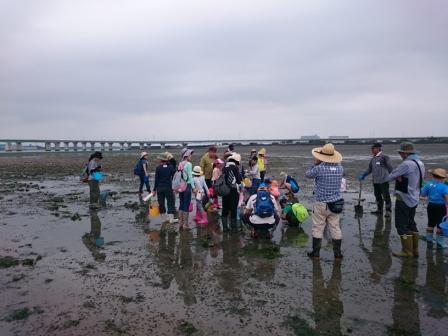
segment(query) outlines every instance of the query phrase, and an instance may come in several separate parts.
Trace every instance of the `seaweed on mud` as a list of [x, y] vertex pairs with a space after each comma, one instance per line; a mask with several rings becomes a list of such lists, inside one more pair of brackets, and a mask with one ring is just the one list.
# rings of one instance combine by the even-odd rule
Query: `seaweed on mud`
[[72, 221], [81, 220], [81, 218], [80, 214], [76, 212], [77, 213], [75, 213], [70, 217]]
[[178, 326], [177, 329], [179, 332], [185, 335], [191, 335], [198, 331], [194, 326], [193, 324], [187, 321], [181, 321]]
[[119, 327], [115, 322], [113, 319], [109, 319], [105, 321], [105, 326], [104, 330], [107, 332], [110, 332], [120, 334], [127, 334], [128, 332], [123, 327]]
[[25, 307], [13, 311], [9, 316], [8, 320], [10, 321], [21, 320], [27, 319], [33, 312], [27, 307]]
[[279, 258], [283, 256], [280, 252], [280, 247], [276, 245], [268, 245], [260, 248], [250, 249], [246, 253], [252, 254], [271, 260]]
[[80, 324], [80, 320], [74, 320], [68, 319], [70, 320], [66, 320], [63, 324], [63, 328], [66, 329], [73, 327], [75, 327], [79, 325]]
[[319, 333], [309, 326], [309, 324], [303, 319], [296, 315], [293, 316], [289, 315], [283, 323], [283, 326], [290, 328], [296, 336], [315, 336], [319, 335]]
[[131, 202], [126, 202], [124, 205], [124, 207], [132, 210], [139, 210], [140, 206], [137, 202], [133, 202], [129, 201]]
[[0, 269], [3, 268], [7, 268], [11, 267], [16, 266], [19, 264], [19, 259], [14, 258], [10, 256], [6, 256], [4, 257], [0, 257]]

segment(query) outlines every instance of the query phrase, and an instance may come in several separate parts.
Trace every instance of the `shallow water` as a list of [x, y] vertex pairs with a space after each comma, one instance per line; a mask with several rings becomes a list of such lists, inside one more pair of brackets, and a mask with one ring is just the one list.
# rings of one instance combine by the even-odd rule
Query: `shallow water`
[[[353, 212], [358, 185], [354, 177], [368, 165], [369, 149], [362, 146], [340, 146], [349, 187], [345, 197], [347, 203], [342, 219], [344, 261], [334, 264], [331, 244], [324, 242], [320, 262], [311, 262], [305, 254], [311, 243], [311, 221], [304, 222], [302, 229], [278, 226], [271, 242], [263, 239], [253, 240], [246, 234], [225, 234], [215, 227], [219, 217], [211, 213], [209, 227], [179, 232], [176, 225], [162, 225], [159, 217], [149, 218], [147, 204], [140, 203], [136, 194], [137, 182], [131, 174], [136, 153], [106, 153], [104, 164], [108, 176], [100, 188], [113, 192], [106, 208], [88, 212], [88, 187], [78, 182], [77, 176], [86, 154], [76, 153], [21, 154], [0, 156], [0, 256], [10, 256], [22, 261], [30, 258], [35, 266], [19, 265], [0, 269], [0, 331], [0, 335], [171, 335], [175, 334], [212, 335], [445, 335], [448, 324], [447, 285], [448, 266], [446, 252], [435, 250], [421, 241], [419, 259], [403, 260], [391, 257], [391, 251], [400, 248], [393, 221], [387, 221], [368, 214], [375, 207], [370, 182], [365, 187], [364, 217], [357, 221]], [[296, 176], [302, 187], [299, 198], [310, 209], [312, 205], [312, 182], [303, 179], [303, 172], [312, 162], [309, 146], [266, 147], [270, 158], [270, 175], [275, 178], [283, 170]], [[427, 168], [447, 165], [447, 145], [426, 145], [419, 148]], [[422, 233], [427, 219], [423, 202], [417, 212], [418, 227]], [[394, 147], [385, 147], [386, 152], [393, 153]], [[394, 165], [399, 162], [398, 156], [393, 154]], [[201, 149], [192, 160], [198, 162]], [[246, 146], [241, 153], [250, 152]]]

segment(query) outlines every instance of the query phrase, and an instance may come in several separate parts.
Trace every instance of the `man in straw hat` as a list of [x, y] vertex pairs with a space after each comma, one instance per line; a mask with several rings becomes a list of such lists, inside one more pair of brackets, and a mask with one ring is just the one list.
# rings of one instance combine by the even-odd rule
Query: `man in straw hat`
[[447, 173], [445, 169], [439, 168], [427, 171], [432, 175], [433, 179], [427, 182], [421, 190], [421, 195], [428, 198], [427, 214], [428, 218], [428, 225], [426, 233], [425, 240], [430, 243], [433, 243], [433, 232], [435, 227], [437, 227], [436, 234], [436, 243], [439, 248], [447, 248], [448, 246], [444, 243], [444, 239], [440, 225], [443, 221], [443, 217], [448, 216], [448, 186], [444, 182], [447, 177]]
[[383, 216], [384, 202], [386, 207], [385, 217], [391, 217], [391, 199], [389, 191], [389, 183], [386, 179], [393, 168], [390, 162], [390, 158], [382, 152], [382, 143], [374, 143], [371, 147], [371, 151], [373, 155], [370, 161], [368, 169], [359, 176], [358, 179], [361, 183], [368, 175], [372, 174], [375, 199], [376, 197], [377, 209], [371, 213], [377, 215]]
[[[312, 154], [315, 159], [315, 166], [305, 172], [306, 178], [313, 178], [315, 181], [314, 195], [316, 200], [313, 207], [313, 213], [312, 218], [313, 222], [312, 229], [313, 244], [312, 251], [307, 254], [311, 259], [319, 259], [321, 244], [325, 227], [328, 225], [332, 236], [334, 256], [336, 260], [341, 260], [343, 256], [341, 252], [342, 234], [340, 227], [340, 213], [342, 209], [337, 209], [333, 208], [334, 202], [341, 204], [341, 198], [340, 191], [343, 174], [343, 168], [340, 162], [342, 161], [342, 155], [336, 151], [333, 144], [329, 143], [321, 147], [312, 149]], [[330, 208], [334, 211], [333, 213]]]
[[215, 146], [210, 146], [205, 154], [201, 157], [199, 166], [202, 169], [207, 186], [209, 189], [212, 185], [213, 164], [215, 159], [217, 158], [217, 147]]
[[418, 241], [419, 237], [416, 223], [414, 219], [417, 206], [419, 202], [420, 190], [425, 172], [425, 167], [418, 157], [413, 144], [409, 142], [403, 142], [398, 150], [399, 154], [404, 161], [392, 171], [387, 178], [387, 181], [396, 180], [395, 191], [396, 200], [395, 205], [395, 225], [401, 241], [402, 247], [402, 251], [398, 252], [393, 252], [393, 255], [399, 257], [418, 257]]
[[[176, 223], [178, 220], [174, 218], [176, 212], [175, 205], [175, 198], [174, 193], [172, 187], [172, 181], [175, 171], [173, 167], [168, 163], [169, 157], [166, 153], [162, 153], [157, 156], [157, 158], [160, 162], [159, 166], [156, 169], [155, 174], [154, 193], [156, 193], [159, 205], [161, 215], [164, 222], [169, 221], [169, 223]], [[168, 211], [166, 211], [165, 200], [166, 200]], [[168, 217], [166, 216], [166, 212], [168, 213]]]

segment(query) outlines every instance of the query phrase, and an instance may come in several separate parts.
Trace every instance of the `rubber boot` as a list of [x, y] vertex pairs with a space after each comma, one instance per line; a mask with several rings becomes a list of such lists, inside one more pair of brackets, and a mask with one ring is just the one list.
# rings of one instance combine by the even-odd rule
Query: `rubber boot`
[[230, 218], [230, 226], [233, 233], [234, 233], [238, 232], [237, 219], [235, 218]]
[[200, 210], [196, 209], [196, 214], [194, 218], [194, 221], [199, 224], [202, 219], [202, 214]]
[[419, 233], [417, 232], [412, 232], [413, 250], [413, 255], [414, 257], [418, 257], [419, 255], [419, 247], [418, 243], [419, 239]]
[[221, 218], [222, 224], [222, 228], [223, 232], [228, 232], [229, 230], [228, 223], [228, 219], [227, 217], [223, 217]]
[[413, 255], [413, 236], [411, 235], [401, 235], [400, 238], [402, 247], [402, 251], [398, 252], [393, 252], [392, 254], [397, 257], [412, 257]]
[[208, 225], [208, 219], [207, 212], [205, 211], [203, 212], [201, 212], [201, 218], [200, 222], [197, 223], [204, 225]]
[[377, 210], [373, 211], [371, 211], [371, 214], [377, 215], [381, 215], [382, 217], [383, 213], [383, 209], [378, 205], [380, 204], [377, 204]]
[[313, 236], [312, 245], [312, 251], [307, 253], [308, 256], [313, 259], [318, 260], [320, 256], [320, 251], [322, 239], [320, 238], [314, 238]]
[[427, 229], [426, 234], [426, 235], [423, 239], [429, 243], [433, 243], [434, 241], [433, 233], [433, 229]]
[[184, 227], [185, 229], [189, 229], [190, 228], [189, 225], [189, 217], [190, 213], [188, 212], [184, 212], [183, 215]]
[[448, 247], [445, 243], [444, 238], [444, 236], [440, 234], [437, 234], [436, 237], [437, 248], [441, 249], [445, 249], [448, 248]]
[[343, 256], [341, 252], [341, 245], [342, 241], [341, 239], [337, 240], [333, 239], [333, 248], [334, 256], [335, 260], [342, 260]]
[[174, 218], [174, 214], [168, 214], [168, 220], [170, 224], [177, 223], [178, 221], [178, 219]]
[[178, 214], [179, 220], [179, 224], [180, 224], [179, 228], [182, 229], [184, 225], [184, 219], [183, 214], [185, 213], [181, 210], [179, 210]]

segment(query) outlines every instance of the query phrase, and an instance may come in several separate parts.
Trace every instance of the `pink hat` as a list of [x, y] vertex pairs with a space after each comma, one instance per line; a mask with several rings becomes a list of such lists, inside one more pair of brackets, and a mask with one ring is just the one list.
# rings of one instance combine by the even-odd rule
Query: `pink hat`
[[218, 160], [217, 158], [214, 162], [214, 164], [223, 164], [224, 162], [224, 161], [218, 158]]

